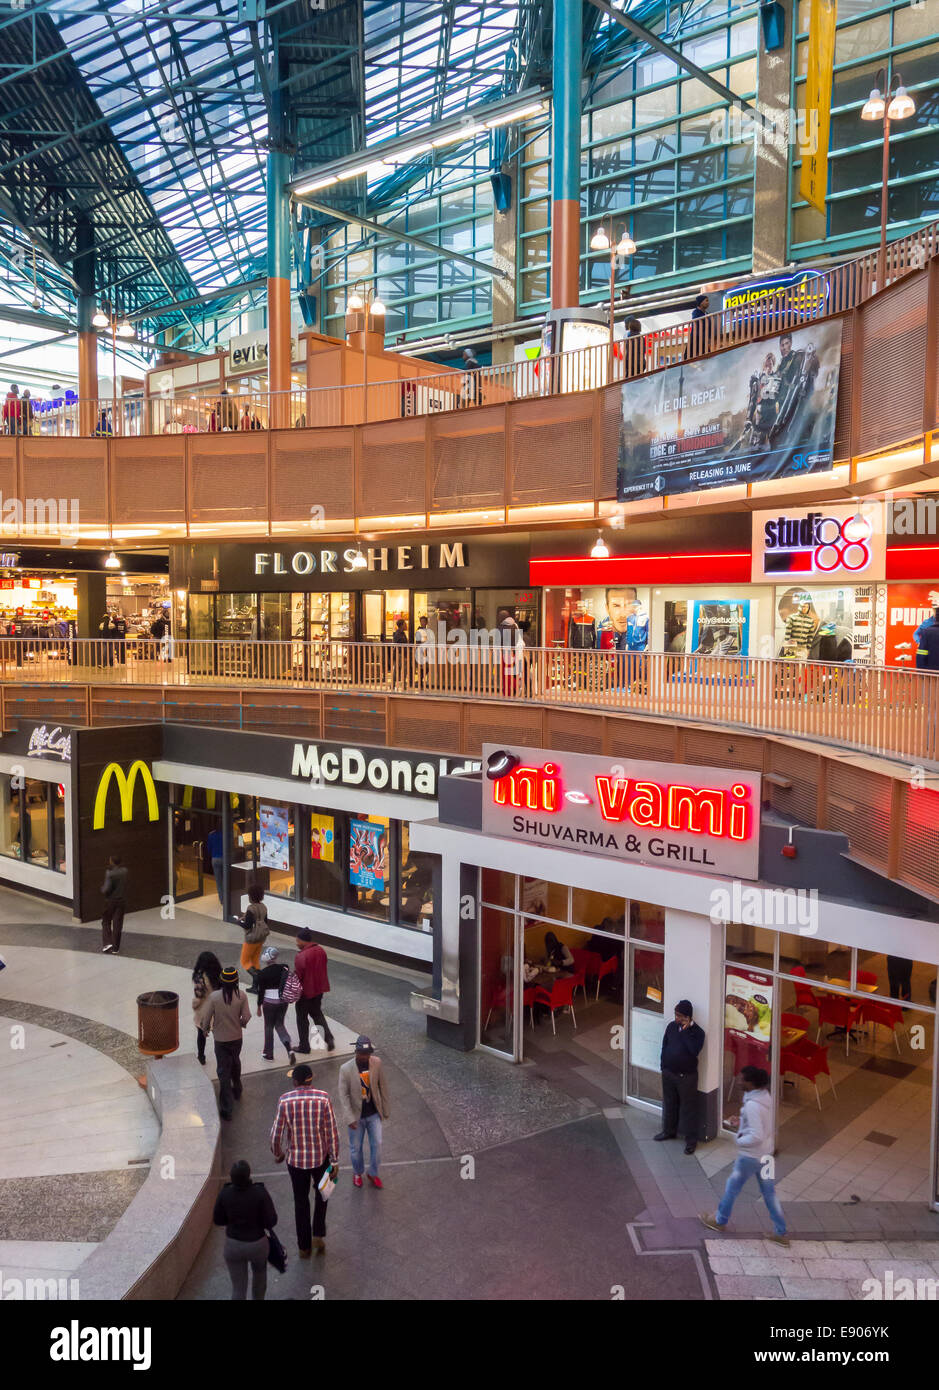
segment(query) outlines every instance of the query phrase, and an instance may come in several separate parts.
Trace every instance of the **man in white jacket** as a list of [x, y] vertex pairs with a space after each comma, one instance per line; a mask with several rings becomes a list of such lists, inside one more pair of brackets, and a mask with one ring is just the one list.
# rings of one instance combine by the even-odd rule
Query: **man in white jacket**
[[775, 1149], [772, 1102], [769, 1089], [770, 1077], [766, 1070], [753, 1066], [745, 1066], [740, 1073], [745, 1098], [740, 1113], [736, 1138], [738, 1156], [715, 1215], [702, 1214], [700, 1219], [709, 1229], [723, 1231], [727, 1226], [735, 1200], [749, 1178], [755, 1176], [772, 1221], [774, 1232], [770, 1239], [784, 1246], [789, 1246], [784, 1215], [775, 1191], [773, 1176], [773, 1156]]

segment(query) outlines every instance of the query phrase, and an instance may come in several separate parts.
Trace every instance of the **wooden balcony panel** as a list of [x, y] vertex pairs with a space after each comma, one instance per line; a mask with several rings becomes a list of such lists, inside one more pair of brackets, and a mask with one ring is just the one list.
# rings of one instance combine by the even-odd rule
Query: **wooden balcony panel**
[[512, 474], [510, 503], [517, 505], [536, 505], [594, 500], [593, 440], [594, 409], [592, 392], [574, 395], [541, 399], [517, 403], [510, 410]]
[[234, 524], [244, 528], [249, 522], [266, 528], [268, 517], [268, 454], [270, 434], [266, 431], [187, 436], [190, 510], [190, 522], [201, 525], [212, 524], [230, 528]]
[[177, 435], [136, 438], [117, 438], [110, 442], [111, 492], [114, 525], [151, 526], [186, 533], [186, 436]]
[[[84, 528], [105, 526], [109, 523], [108, 495], [109, 440], [61, 437], [46, 438], [27, 436], [19, 440], [20, 460], [20, 495], [22, 499], [62, 499], [68, 506], [70, 523]], [[72, 512], [77, 506], [77, 518]]]
[[430, 441], [432, 478], [428, 510], [438, 512], [503, 507], [505, 503], [505, 432], [508, 415], [505, 409], [484, 407], [463, 413], [431, 418], [428, 423]]
[[271, 437], [271, 519], [274, 524], [296, 522], [298, 531], [322, 520], [327, 526], [334, 521], [353, 520], [355, 513], [353, 459], [353, 429], [299, 429], [291, 431], [276, 431]]

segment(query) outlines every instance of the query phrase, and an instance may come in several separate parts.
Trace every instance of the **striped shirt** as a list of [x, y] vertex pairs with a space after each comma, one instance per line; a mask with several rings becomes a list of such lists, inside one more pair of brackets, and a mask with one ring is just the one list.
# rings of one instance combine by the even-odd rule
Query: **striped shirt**
[[314, 1169], [328, 1160], [339, 1156], [339, 1136], [332, 1104], [327, 1093], [305, 1085], [281, 1096], [270, 1137], [270, 1147], [276, 1159], [285, 1156], [289, 1166], [304, 1169]]

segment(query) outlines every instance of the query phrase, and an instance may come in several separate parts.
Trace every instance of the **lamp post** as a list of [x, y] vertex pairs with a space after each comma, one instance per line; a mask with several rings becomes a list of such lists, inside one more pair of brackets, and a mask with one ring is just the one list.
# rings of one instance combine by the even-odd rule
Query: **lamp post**
[[[614, 315], [615, 293], [615, 275], [618, 256], [623, 258], [634, 255], [637, 249], [636, 245], [624, 226], [618, 243], [613, 243], [613, 221], [612, 216], [604, 219], [591, 238], [590, 249], [595, 252], [610, 252], [610, 283], [608, 369], [608, 381], [613, 381], [614, 348]], [[608, 234], [604, 224], [609, 219], [610, 229]]]
[[[374, 288], [359, 280], [353, 286], [353, 291], [348, 298], [346, 308], [346, 330], [347, 336], [356, 330], [356, 320], [361, 316], [361, 326], [358, 330], [362, 333], [363, 356], [363, 423], [367, 423], [367, 377], [368, 335], [369, 331], [384, 331], [385, 304], [376, 296]], [[375, 320], [380, 324], [380, 330], [373, 327]], [[358, 293], [361, 286], [362, 293]]]
[[915, 102], [903, 84], [900, 72], [896, 69], [888, 82], [886, 68], [880, 68], [875, 85], [861, 112], [861, 119], [870, 122], [883, 121], [883, 150], [880, 241], [878, 260], [877, 287], [880, 292], [885, 286], [888, 213], [889, 154], [891, 127], [893, 121], [909, 119], [916, 111]]

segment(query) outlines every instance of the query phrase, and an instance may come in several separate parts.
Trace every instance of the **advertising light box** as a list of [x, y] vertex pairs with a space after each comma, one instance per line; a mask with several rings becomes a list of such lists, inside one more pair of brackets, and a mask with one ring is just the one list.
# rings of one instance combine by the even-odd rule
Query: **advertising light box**
[[761, 778], [750, 771], [618, 759], [489, 744], [483, 750], [483, 832], [556, 849], [616, 858], [625, 863], [636, 863], [752, 879], [758, 878]]

